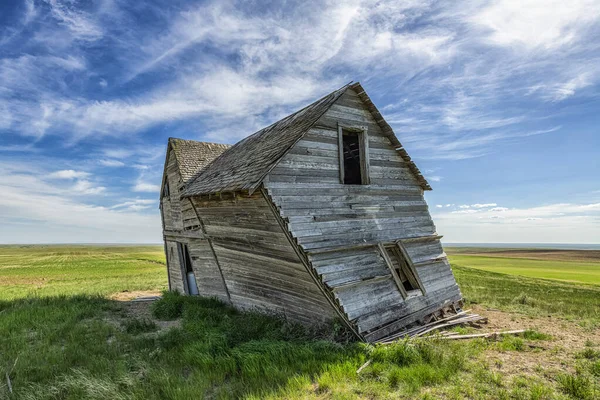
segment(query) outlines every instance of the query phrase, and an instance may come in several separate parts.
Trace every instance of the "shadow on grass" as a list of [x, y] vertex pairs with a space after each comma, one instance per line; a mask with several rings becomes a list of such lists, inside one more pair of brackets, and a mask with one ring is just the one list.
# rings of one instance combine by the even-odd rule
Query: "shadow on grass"
[[[155, 322], [133, 318], [125, 311], [122, 303], [91, 296], [32, 298], [0, 303], [0, 376], [9, 375], [13, 393], [9, 392], [7, 381], [0, 383], [0, 398], [47, 399], [108, 399], [271, 398], [325, 397], [329, 392], [345, 393], [352, 397], [376, 397], [399, 390], [415, 394], [424, 386], [440, 384], [462, 369], [468, 357], [476, 351], [477, 346], [452, 346], [431, 342], [415, 346], [402, 341], [395, 346], [375, 347], [351, 341], [347, 333], [338, 325], [312, 330], [272, 317], [250, 312], [239, 312], [215, 300], [188, 297], [168, 293], [151, 307], [157, 319], [181, 319], [181, 326], [159, 331]], [[374, 360], [359, 377], [355, 370], [369, 358]]]

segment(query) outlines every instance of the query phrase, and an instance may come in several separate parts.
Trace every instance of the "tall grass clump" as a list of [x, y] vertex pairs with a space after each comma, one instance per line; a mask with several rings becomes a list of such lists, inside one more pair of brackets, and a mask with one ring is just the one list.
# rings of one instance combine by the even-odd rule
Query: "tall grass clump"
[[456, 344], [433, 340], [410, 341], [405, 340], [389, 345], [379, 345], [374, 347], [371, 354], [372, 363], [365, 375], [385, 381], [390, 388], [395, 389], [400, 388], [410, 393], [418, 392], [422, 387], [441, 384], [447, 381], [465, 368], [469, 357], [478, 351], [481, 346], [479, 342]]
[[564, 393], [575, 399], [585, 400], [590, 399], [597, 399], [596, 394], [600, 394], [594, 389], [593, 384], [590, 378], [581, 374], [562, 374], [557, 377], [558, 388]]

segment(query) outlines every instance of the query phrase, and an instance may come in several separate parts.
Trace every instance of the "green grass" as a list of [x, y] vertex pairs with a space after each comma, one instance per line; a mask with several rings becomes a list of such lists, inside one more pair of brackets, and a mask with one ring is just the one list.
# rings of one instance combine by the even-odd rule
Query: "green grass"
[[533, 278], [539, 278], [586, 284], [596, 285], [600, 286], [600, 263], [594, 262], [569, 261], [555, 260], [537, 260], [521, 258], [500, 257], [472, 255], [451, 254], [450, 259], [453, 265], [461, 265], [486, 271], [522, 276]]
[[[98, 297], [77, 296], [36, 299], [32, 298], [0, 303], [0, 372], [9, 374], [14, 392], [10, 397], [7, 386], [0, 384], [0, 397], [32, 399], [101, 399], [110, 398], [135, 399], [244, 398], [297, 398], [309, 395], [315, 398], [342, 391], [352, 398], [358, 398], [365, 390], [385, 396], [395, 393], [418, 394], [422, 388], [440, 385], [468, 368], [469, 358], [481, 351], [483, 341], [468, 344], [427, 342], [416, 344], [401, 342], [395, 345], [374, 347], [359, 343], [334, 341], [329, 330], [317, 332], [260, 314], [239, 312], [214, 300], [168, 294], [153, 310], [181, 309], [182, 327], [154, 333], [155, 327], [141, 322], [132, 324], [117, 303]], [[374, 361], [359, 376], [356, 371], [370, 357]], [[170, 307], [161, 307], [160, 303], [171, 303]], [[310, 381], [310, 391], [305, 390]]]
[[590, 322], [595, 325], [600, 324], [600, 287], [589, 285], [576, 285], [555, 281], [522, 277], [485, 271], [453, 264], [453, 271], [464, 297], [467, 302], [486, 305], [510, 311], [515, 311], [536, 316], [545, 316], [562, 317], [582, 321]]
[[162, 290], [166, 288], [166, 272], [163, 246], [118, 246], [52, 245], [18, 246], [0, 246], [0, 300], [7, 300], [31, 296], [47, 296], [85, 294], [93, 294], [106, 295], [127, 290]]
[[[315, 331], [261, 314], [237, 311], [215, 300], [180, 296], [170, 292], [153, 307], [154, 313], [172, 319], [173, 313], [161, 314], [166, 310], [175, 310], [181, 318], [181, 326], [157, 332], [154, 324], [140, 320], [135, 323], [123, 309], [123, 304], [98, 297], [83, 296], [34, 298], [0, 302], [0, 373], [10, 377], [14, 393], [9, 393], [7, 385], [0, 384], [0, 399], [168, 399], [211, 398], [220, 399], [319, 399], [466, 398], [499, 398], [514, 394], [513, 398], [560, 398], [562, 391], [594, 397], [599, 391], [587, 371], [571, 376], [560, 377], [555, 389], [550, 385], [543, 386], [532, 379], [511, 383], [501, 374], [481, 365], [479, 357], [486, 349], [501, 345], [508, 351], [526, 351], [513, 343], [524, 341], [527, 337], [504, 339], [500, 344], [478, 340], [465, 342], [419, 341], [401, 341], [389, 346], [372, 346], [333, 337], [334, 329]], [[357, 369], [368, 360], [372, 362], [357, 375]], [[591, 363], [595, 353], [585, 354], [585, 361]], [[545, 397], [534, 397], [541, 392]]]
[[[131, 315], [124, 304], [102, 296], [126, 290], [156, 290], [167, 286], [162, 246], [36, 246], [32, 247], [0, 246], [0, 399], [178, 399], [201, 398], [226, 399], [397, 399], [464, 399], [592, 399], [600, 397], [600, 353], [598, 340], [588, 340], [585, 347], [565, 357], [571, 371], [546, 371], [535, 376], [509, 376], [486, 364], [486, 351], [528, 356], [533, 341], [551, 344], [554, 339], [543, 332], [529, 331], [518, 337], [504, 337], [500, 340], [398, 342], [389, 346], [374, 346], [353, 342], [340, 324], [318, 330], [312, 330], [261, 314], [239, 312], [215, 300], [180, 296], [169, 292], [151, 307], [152, 314]], [[496, 273], [454, 264], [453, 269], [467, 301], [535, 316], [563, 318], [600, 325], [600, 287]], [[9, 393], [5, 375], [10, 377], [14, 393]], [[368, 360], [372, 362], [357, 375], [357, 369]], [[167, 329], [164, 320], [175, 326]]]

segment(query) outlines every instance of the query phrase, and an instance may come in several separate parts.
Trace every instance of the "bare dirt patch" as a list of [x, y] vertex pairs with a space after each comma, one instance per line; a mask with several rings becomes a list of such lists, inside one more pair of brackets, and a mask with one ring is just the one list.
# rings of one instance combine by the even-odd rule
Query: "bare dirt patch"
[[483, 330], [490, 332], [523, 329], [530, 329], [553, 336], [550, 340], [532, 341], [525, 340], [525, 347], [523, 351], [503, 351], [490, 349], [485, 352], [485, 358], [490, 367], [500, 371], [509, 376], [524, 375], [536, 375], [543, 374], [547, 371], [554, 371], [573, 372], [574, 354], [584, 349], [587, 340], [600, 341], [600, 329], [592, 330], [582, 328], [575, 323], [554, 317], [550, 315], [543, 318], [536, 318], [524, 315], [506, 312], [475, 305], [472, 311], [488, 318], [488, 323]]
[[154, 317], [151, 311], [151, 305], [155, 300], [150, 301], [123, 301], [122, 305], [126, 315], [131, 318], [135, 318], [145, 320], [149, 320], [155, 323], [159, 327], [158, 332], [165, 330], [175, 327], [181, 327], [181, 320], [173, 320], [171, 321], [159, 320]]
[[129, 301], [142, 298], [151, 297], [157, 297], [161, 296], [161, 291], [128, 291], [118, 292], [108, 296], [109, 299], [119, 301]]

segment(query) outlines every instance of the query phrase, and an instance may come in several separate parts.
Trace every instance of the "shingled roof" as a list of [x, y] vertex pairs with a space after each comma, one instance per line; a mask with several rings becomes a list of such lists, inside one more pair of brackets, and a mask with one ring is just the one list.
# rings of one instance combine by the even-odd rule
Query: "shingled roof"
[[173, 138], [169, 138], [169, 142], [174, 152], [183, 182], [186, 183], [200, 171], [214, 160], [232, 145], [196, 141]]
[[264, 178], [293, 145], [302, 138], [305, 134], [314, 124], [335, 102], [349, 87], [355, 90], [371, 112], [385, 135], [389, 137], [392, 143], [407, 163], [409, 167], [424, 190], [431, 190], [430, 186], [402, 146], [389, 125], [383, 118], [362, 87], [359, 83], [346, 85], [311, 104], [240, 141], [226, 150], [211, 163], [203, 169], [196, 169], [197, 173], [189, 179], [189, 183], [183, 192], [182, 197], [188, 197], [197, 195], [245, 190], [252, 192], [259, 186]]

